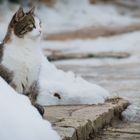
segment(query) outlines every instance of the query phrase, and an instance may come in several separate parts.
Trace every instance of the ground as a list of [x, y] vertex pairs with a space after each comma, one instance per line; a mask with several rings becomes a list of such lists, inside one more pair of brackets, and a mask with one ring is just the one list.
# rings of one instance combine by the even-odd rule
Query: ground
[[[64, 66], [58, 66], [64, 70], [71, 70], [78, 74], [78, 75], [82, 76], [89, 81], [95, 83], [95, 82], [109, 90], [112, 94], [124, 97], [126, 98], [126, 96], [129, 100], [130, 101], [135, 104], [139, 104], [139, 98], [140, 100], [139, 93], [140, 89], [139, 85], [140, 79], [139, 75], [140, 67], [140, 63], [134, 63], [130, 64], [120, 64], [116, 66], [112, 65], [94, 66], [88, 66], [88, 68], [84, 66], [75, 66], [70, 65]], [[128, 138], [131, 140], [131, 139], [135, 140], [139, 140], [140, 138], [140, 133], [139, 128], [140, 130], [140, 124], [138, 123], [134, 123], [126, 122], [123, 123], [119, 121], [118, 121], [110, 128], [109, 128], [106, 130], [95, 139], [100, 140], [124, 140], [128, 140]]]
[[94, 140], [129, 140], [127, 139], [132, 140], [139, 140], [140, 138], [140, 123], [132, 123], [126, 122], [128, 123], [120, 122], [121, 123], [115, 122], [112, 126], [112, 127], [105, 128], [103, 132], [99, 133], [101, 134], [97, 136]]
[[100, 130], [105, 126], [110, 124], [116, 117], [117, 120], [121, 116], [121, 112], [128, 106], [128, 101], [118, 98], [114, 98], [116, 99], [111, 99], [107, 101], [106, 102], [106, 103], [98, 105], [80, 105], [54, 106], [46, 107], [45, 109], [45, 113], [44, 118], [50, 121], [52, 124], [55, 130], [59, 133], [63, 140], [92, 140], [99, 131]]
[[[88, 81], [99, 85], [108, 90], [112, 96], [120, 96], [128, 100], [132, 104], [122, 113], [123, 117], [123, 122], [119, 120], [115, 121], [100, 133], [96, 138], [98, 140], [103, 140], [107, 139], [112, 140], [122, 140], [131, 139], [138, 140], [140, 136], [139, 130], [140, 126], [140, 108], [139, 104], [140, 100], [139, 88], [140, 78], [139, 74], [140, 68], [140, 64], [139, 60], [140, 56], [140, 42], [139, 38], [140, 34], [140, 23], [139, 18], [130, 17], [130, 10], [128, 15], [124, 12], [121, 16], [112, 5], [105, 7], [102, 5], [95, 6], [92, 12], [90, 8], [84, 7], [80, 5], [82, 9], [78, 9], [79, 15], [75, 15], [77, 8], [73, 2], [72, 9], [67, 5], [68, 7], [65, 7], [66, 5], [58, 5], [57, 10], [45, 9], [43, 6], [39, 12], [42, 13], [46, 12], [48, 15], [41, 14], [41, 17], [46, 26], [44, 35], [43, 46], [45, 55], [61, 70], [74, 72], [76, 75], [81, 76]], [[65, 140], [87, 140], [90, 133], [90, 140], [95, 136], [93, 130], [100, 130], [97, 128], [102, 128], [107, 121], [108, 125], [115, 116], [111, 109], [106, 107], [106, 103], [103, 105], [94, 106], [96, 105], [62, 106], [55, 106], [47, 107], [44, 118], [52, 122], [53, 126]], [[7, 23], [9, 16], [7, 13], [7, 20], [3, 20], [2, 16], [0, 19], [3, 24], [1, 29], [4, 34], [3, 26], [5, 29], [5, 22]], [[106, 8], [103, 10], [108, 12], [103, 14], [101, 8]], [[85, 116], [84, 120], [77, 121], [81, 118]], [[101, 15], [98, 19], [96, 12]], [[120, 109], [123, 111], [126, 107], [126, 106]], [[55, 16], [58, 22], [54, 21]], [[65, 10], [67, 11], [65, 15], [63, 14]], [[61, 9], [58, 9], [62, 6], [65, 6]], [[92, 18], [86, 18], [92, 15]], [[95, 20], [95, 24], [91, 23]], [[108, 116], [108, 112], [112, 116]], [[115, 105], [112, 103], [111, 107]], [[100, 112], [102, 117], [99, 116]], [[91, 126], [92, 122], [94, 125]], [[65, 9], [70, 8], [70, 10]], [[74, 115], [74, 117], [70, 117]]]

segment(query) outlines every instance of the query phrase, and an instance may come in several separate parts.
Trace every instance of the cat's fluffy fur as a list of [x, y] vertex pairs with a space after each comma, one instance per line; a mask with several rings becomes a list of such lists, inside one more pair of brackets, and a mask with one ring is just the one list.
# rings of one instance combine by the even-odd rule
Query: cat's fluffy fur
[[38, 81], [39, 73], [40, 72], [41, 56], [40, 48], [38, 46], [36, 41], [33, 41], [29, 39], [21, 39], [13, 35], [14, 37], [10, 43], [6, 44], [5, 44], [3, 57], [2, 62], [1, 64], [7, 68], [14, 73], [14, 76], [12, 81], [17, 87], [16, 86], [16, 91], [19, 93], [23, 93], [25, 92], [23, 88], [23, 85], [28, 91], [28, 89], [32, 84], [34, 81]]
[[[19, 93], [27, 95], [30, 99], [33, 105], [38, 109], [41, 114], [45, 113], [43, 109], [40, 105], [36, 104], [36, 100], [38, 95], [39, 89], [38, 81], [39, 77], [40, 70], [41, 64], [41, 59], [42, 55], [41, 51], [40, 46], [37, 45], [41, 34], [41, 28], [40, 21], [34, 14], [34, 9], [31, 9], [28, 13], [24, 13], [22, 8], [20, 8], [15, 14], [12, 19], [9, 25], [8, 30], [2, 45], [0, 47], [1, 47], [0, 52], [0, 70], [0, 76], [1, 76]], [[7, 77], [3, 76], [7, 75]], [[19, 28], [16, 27], [19, 26]]]

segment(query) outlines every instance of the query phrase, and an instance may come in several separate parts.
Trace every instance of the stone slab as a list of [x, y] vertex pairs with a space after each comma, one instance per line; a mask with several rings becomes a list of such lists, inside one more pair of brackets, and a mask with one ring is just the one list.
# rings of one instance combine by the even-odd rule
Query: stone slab
[[[117, 122], [111, 127], [106, 128], [108, 129], [104, 129], [103, 133], [99, 133], [101, 134], [99, 135], [95, 138], [93, 139], [96, 140], [140, 140], [140, 123], [128, 122]], [[92, 138], [91, 140], [93, 140]]]
[[84, 27], [83, 29], [80, 29], [72, 31], [57, 33], [48, 34], [44, 34], [44, 39], [47, 40], [59, 40], [63, 41], [65, 40], [82, 39], [94, 39], [98, 37], [105, 36], [105, 37], [107, 36], [118, 35], [126, 33], [140, 30], [140, 25], [139, 23], [135, 23], [133, 24], [122, 26], [106, 26], [94, 27], [96, 26], [86, 27], [88, 28]]
[[45, 107], [45, 113], [44, 118], [50, 121], [54, 127], [55, 130], [59, 133], [63, 140], [85, 140], [90, 139], [90, 135], [96, 133], [106, 125], [110, 123], [115, 117], [119, 117], [122, 111], [127, 107], [129, 103], [125, 100], [120, 98], [116, 98], [107, 101], [103, 104], [95, 105], [77, 105], [57, 106], [53, 106]]

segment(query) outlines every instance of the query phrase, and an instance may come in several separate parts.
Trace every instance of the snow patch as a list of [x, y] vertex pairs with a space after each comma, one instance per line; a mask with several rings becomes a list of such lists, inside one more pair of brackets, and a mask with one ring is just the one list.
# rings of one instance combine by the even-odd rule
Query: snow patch
[[122, 114], [123, 117], [125, 121], [139, 122], [140, 122], [140, 106], [133, 104], [129, 106]]
[[[38, 102], [39, 103], [43, 105], [50, 105], [69, 104], [93, 104], [104, 103], [105, 99], [109, 98], [109, 94], [106, 90], [95, 84], [92, 84], [88, 82], [82, 78], [75, 75], [74, 73], [70, 72], [64, 72], [61, 70], [59, 70], [44, 57], [43, 56], [42, 65], [41, 75], [40, 78], [41, 94], [39, 95]], [[58, 99], [57, 97], [54, 97], [54, 94], [56, 93], [60, 94], [61, 98], [62, 99]]]
[[18, 94], [1, 78], [0, 79], [0, 139], [3, 140], [11, 140], [9, 139], [16, 140], [29, 140], [27, 139], [34, 140], [60, 140], [60, 138], [57, 134], [52, 128], [50, 123], [47, 121], [42, 119], [42, 118], [38, 112], [31, 104], [28, 98], [22, 95]]

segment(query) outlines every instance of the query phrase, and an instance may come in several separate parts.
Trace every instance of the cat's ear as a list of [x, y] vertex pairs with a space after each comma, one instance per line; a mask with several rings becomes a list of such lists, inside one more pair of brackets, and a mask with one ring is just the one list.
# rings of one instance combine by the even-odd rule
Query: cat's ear
[[17, 21], [17, 22], [21, 20], [25, 15], [25, 14], [22, 7], [20, 7], [16, 13], [15, 16], [15, 21]]
[[33, 15], [35, 11], [35, 8], [34, 5], [28, 13], [29, 14]]

